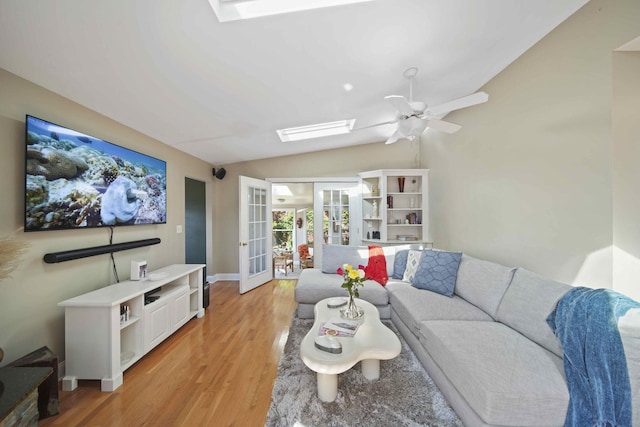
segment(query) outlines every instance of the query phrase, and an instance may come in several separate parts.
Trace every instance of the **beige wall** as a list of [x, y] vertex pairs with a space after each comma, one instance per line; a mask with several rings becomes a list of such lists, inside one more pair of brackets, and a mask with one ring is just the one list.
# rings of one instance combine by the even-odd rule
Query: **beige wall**
[[637, 127], [640, 122], [640, 52], [615, 52], [613, 56], [613, 112], [612, 116], [613, 130], [613, 189], [614, 289], [640, 300], [640, 191], [640, 134]]
[[[431, 169], [431, 230], [437, 244], [442, 247], [465, 251], [475, 256], [525, 268], [567, 283], [612, 287], [613, 264], [612, 127], [611, 121], [612, 75], [612, 51], [640, 34], [640, 2], [633, 0], [616, 1], [592, 0], [487, 84], [484, 88], [490, 95], [489, 103], [450, 114], [446, 119], [464, 125], [463, 130], [451, 137], [428, 132], [423, 139], [424, 166]], [[638, 246], [637, 232], [632, 238]]]
[[[109, 244], [109, 230], [105, 229], [35, 232], [23, 233], [24, 151], [25, 114], [29, 114], [97, 136], [118, 144], [167, 161], [167, 185], [168, 203], [167, 224], [116, 228], [113, 242], [123, 242], [158, 237], [163, 241], [158, 245], [115, 253], [116, 266], [121, 280], [128, 279], [131, 259], [146, 259], [151, 270], [170, 264], [184, 262], [184, 233], [176, 235], [176, 225], [184, 224], [184, 176], [207, 182], [207, 198], [210, 202], [214, 197], [214, 188], [210, 165], [145, 136], [5, 71], [0, 69], [0, 167], [2, 173], [0, 213], [0, 244], [3, 250], [11, 245], [26, 246], [24, 254], [1, 259], [4, 266], [13, 261], [16, 267], [9, 278], [0, 279], [0, 346], [5, 352], [3, 365], [44, 345], [48, 346], [64, 360], [64, 311], [56, 306], [58, 302], [113, 283], [109, 255], [104, 255], [56, 264], [45, 264], [42, 259], [45, 253]], [[212, 245], [210, 237], [208, 266], [212, 267]], [[209, 201], [208, 217], [213, 219], [213, 210]]]
[[[215, 203], [217, 220], [215, 226], [215, 254], [214, 266], [217, 273], [239, 274], [238, 261], [238, 187], [240, 175], [261, 179], [270, 178], [329, 177], [357, 177], [357, 172], [387, 168], [413, 168], [418, 154], [417, 144], [412, 144], [405, 140], [392, 145], [377, 143], [305, 154], [225, 165], [227, 174], [218, 187], [217, 196]], [[302, 143], [313, 144], [313, 140]]]

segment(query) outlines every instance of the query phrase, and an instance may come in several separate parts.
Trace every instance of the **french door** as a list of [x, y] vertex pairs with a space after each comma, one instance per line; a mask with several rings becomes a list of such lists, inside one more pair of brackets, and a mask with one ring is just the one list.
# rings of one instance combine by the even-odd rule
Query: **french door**
[[314, 184], [314, 265], [320, 269], [322, 265], [322, 254], [321, 245], [329, 244], [336, 245], [359, 245], [361, 240], [359, 224], [361, 223], [358, 199], [358, 186], [357, 182], [334, 183], [323, 182]]
[[239, 229], [239, 258], [240, 280], [239, 290], [241, 294], [251, 290], [271, 280], [272, 276], [272, 220], [271, 183], [269, 182], [248, 177], [240, 176], [239, 189], [239, 210], [240, 214]]

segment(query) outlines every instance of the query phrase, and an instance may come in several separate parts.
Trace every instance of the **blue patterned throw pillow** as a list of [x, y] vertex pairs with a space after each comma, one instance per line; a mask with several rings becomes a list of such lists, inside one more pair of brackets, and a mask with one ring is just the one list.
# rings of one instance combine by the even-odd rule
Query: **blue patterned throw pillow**
[[408, 249], [404, 250], [397, 251], [394, 257], [394, 268], [392, 278], [402, 280], [406, 267], [407, 259], [409, 251]]
[[411, 283], [414, 287], [435, 292], [449, 297], [453, 296], [457, 278], [457, 274], [462, 254], [458, 252], [437, 251], [431, 250], [423, 250], [415, 275]]

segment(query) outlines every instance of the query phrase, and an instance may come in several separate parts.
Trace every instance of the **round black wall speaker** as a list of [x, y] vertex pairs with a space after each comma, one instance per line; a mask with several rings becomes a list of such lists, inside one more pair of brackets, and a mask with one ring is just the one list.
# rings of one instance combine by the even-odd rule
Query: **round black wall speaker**
[[226, 173], [226, 170], [223, 168], [221, 168], [216, 171], [215, 167], [213, 170], [212, 168], [212, 173], [216, 178], [221, 180], [225, 177]]

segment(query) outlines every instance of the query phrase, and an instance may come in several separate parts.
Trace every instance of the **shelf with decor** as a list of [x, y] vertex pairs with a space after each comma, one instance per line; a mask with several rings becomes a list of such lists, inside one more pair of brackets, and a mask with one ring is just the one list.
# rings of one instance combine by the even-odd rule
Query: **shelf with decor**
[[363, 227], [361, 240], [363, 244], [375, 244], [388, 245], [414, 243], [426, 246], [431, 246], [428, 224], [428, 169], [385, 169], [380, 170], [360, 172], [360, 179], [362, 202], [362, 215]]

